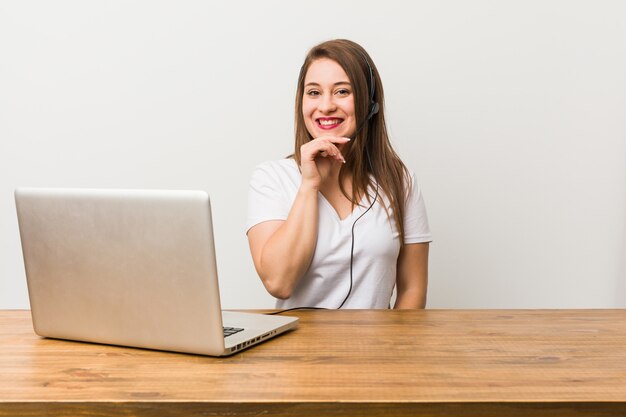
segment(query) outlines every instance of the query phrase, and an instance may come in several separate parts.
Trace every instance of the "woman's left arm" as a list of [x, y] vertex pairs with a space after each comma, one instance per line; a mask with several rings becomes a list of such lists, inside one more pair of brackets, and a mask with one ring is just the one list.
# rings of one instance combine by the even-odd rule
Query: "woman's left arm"
[[428, 277], [428, 265], [429, 243], [414, 243], [412, 244], [405, 244], [400, 250], [397, 263], [397, 267], [396, 286], [397, 296], [394, 309], [421, 309], [425, 308], [426, 304]]

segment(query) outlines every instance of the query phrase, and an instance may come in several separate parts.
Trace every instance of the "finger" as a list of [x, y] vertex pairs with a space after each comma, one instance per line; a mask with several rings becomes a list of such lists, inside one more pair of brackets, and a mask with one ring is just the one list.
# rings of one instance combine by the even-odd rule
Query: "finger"
[[344, 163], [346, 162], [341, 152], [338, 148], [333, 145], [328, 145], [330, 146], [326, 149], [328, 150], [323, 150], [319, 152], [319, 155], [323, 157], [329, 157], [336, 160], [341, 162]]
[[350, 141], [351, 139], [347, 137], [329, 136], [321, 136], [311, 140], [314, 141], [326, 141], [337, 144], [344, 144]]
[[[325, 143], [334, 145], [336, 150], [337, 149], [340, 153], [344, 147], [351, 139], [346, 137], [326, 136], [322, 136], [324, 137], [319, 137], [308, 143], [314, 144], [312, 143], [319, 144]], [[342, 156], [340, 161], [345, 162]]]
[[[344, 163], [345, 161], [339, 147], [343, 146], [344, 140], [346, 138], [328, 137], [318, 138], [302, 146], [301, 150], [303, 159], [315, 160], [317, 157], [332, 158]], [[338, 147], [331, 141], [338, 138]]]

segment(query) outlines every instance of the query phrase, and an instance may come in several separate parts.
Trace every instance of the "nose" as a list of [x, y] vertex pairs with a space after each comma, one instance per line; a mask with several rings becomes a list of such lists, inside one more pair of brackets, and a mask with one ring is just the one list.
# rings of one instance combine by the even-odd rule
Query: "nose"
[[320, 112], [325, 113], [330, 113], [336, 110], [337, 107], [332, 94], [324, 94], [319, 102], [318, 108]]

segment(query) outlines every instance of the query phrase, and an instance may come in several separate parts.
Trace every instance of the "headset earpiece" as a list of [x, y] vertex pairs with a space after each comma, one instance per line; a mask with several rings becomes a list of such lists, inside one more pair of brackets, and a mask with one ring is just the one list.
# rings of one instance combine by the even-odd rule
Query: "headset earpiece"
[[376, 86], [372, 68], [367, 57], [363, 53], [363, 58], [368, 68], [369, 74], [369, 86], [368, 84], [370, 103], [368, 113], [366, 120], [370, 120], [374, 115], [378, 113], [379, 109], [379, 103], [374, 100], [376, 90]]
[[372, 68], [365, 54], [362, 54], [363, 59], [367, 66], [369, 74], [369, 82], [368, 86], [369, 94], [369, 104], [367, 116], [364, 119], [360, 121], [355, 132], [352, 136], [353, 139], [357, 137], [357, 135], [365, 126], [371, 118], [379, 112], [380, 108], [379, 103], [374, 100], [375, 95], [376, 91], [376, 87], [375, 80]]
[[373, 100], [370, 104], [370, 108], [369, 112], [367, 116], [367, 120], [371, 119], [374, 115], [378, 113], [379, 109], [379, 105], [377, 102], [373, 102]]

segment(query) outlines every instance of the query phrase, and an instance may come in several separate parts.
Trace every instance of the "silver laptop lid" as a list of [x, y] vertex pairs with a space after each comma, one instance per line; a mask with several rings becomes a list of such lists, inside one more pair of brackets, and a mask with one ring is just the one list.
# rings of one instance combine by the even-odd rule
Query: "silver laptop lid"
[[209, 196], [200, 191], [55, 189], [16, 189], [15, 196], [34, 327], [37, 334], [50, 337], [213, 355], [224, 353], [224, 343]]

